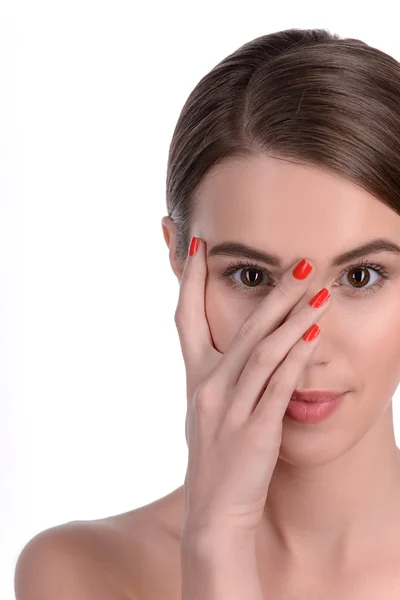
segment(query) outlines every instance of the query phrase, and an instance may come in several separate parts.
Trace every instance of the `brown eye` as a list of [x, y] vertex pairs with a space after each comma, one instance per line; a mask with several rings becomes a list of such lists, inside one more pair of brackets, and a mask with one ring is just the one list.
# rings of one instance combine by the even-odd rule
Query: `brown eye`
[[[363, 268], [357, 267], [347, 272], [348, 278], [355, 287], [363, 287], [368, 284], [371, 278], [369, 273], [369, 269], [364, 267]], [[365, 272], [362, 274], [360, 273]]]
[[[360, 290], [360, 293], [375, 292], [385, 284], [385, 280], [393, 279], [384, 266], [373, 263], [363, 261], [357, 264], [349, 266], [342, 274], [339, 281], [341, 285], [347, 288], [349, 293], [357, 294]], [[268, 271], [258, 265], [247, 262], [239, 262], [237, 263], [231, 263], [227, 269], [220, 274], [221, 279], [229, 279], [232, 287], [241, 291], [251, 293], [254, 289], [263, 293], [275, 286]], [[373, 275], [370, 274], [375, 272], [375, 280]]]
[[257, 287], [262, 280], [262, 272], [256, 269], [252, 268], [245, 268], [240, 270], [241, 271], [240, 278], [241, 282], [246, 286], [251, 287]]
[[240, 262], [236, 263], [231, 263], [227, 269], [221, 273], [221, 279], [228, 279], [233, 288], [245, 293], [253, 293], [263, 292], [273, 286], [273, 283], [267, 271], [258, 265], [247, 262]]
[[344, 286], [348, 288], [351, 293], [364, 292], [374, 292], [384, 284], [385, 280], [390, 280], [391, 278], [386, 269], [382, 266], [372, 263], [365, 263], [363, 262], [356, 265], [352, 265], [346, 269], [342, 277]]

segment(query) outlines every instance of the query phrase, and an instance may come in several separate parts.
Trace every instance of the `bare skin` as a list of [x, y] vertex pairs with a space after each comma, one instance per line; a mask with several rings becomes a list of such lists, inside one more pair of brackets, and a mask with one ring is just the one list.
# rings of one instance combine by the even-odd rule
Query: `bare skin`
[[[254, 260], [261, 283], [245, 292], [246, 272], [244, 266], [228, 279], [220, 276], [234, 259], [226, 256], [207, 257], [206, 314], [215, 347], [224, 353], [240, 325], [278, 280], [290, 263], [308, 257], [316, 267], [310, 298], [324, 286], [331, 285], [332, 305], [319, 321], [321, 339], [298, 384], [299, 389], [334, 389], [348, 392], [340, 408], [324, 422], [309, 426], [284, 417], [282, 443], [257, 541], [259, 569], [266, 599], [283, 600], [398, 600], [400, 596], [400, 453], [394, 437], [392, 399], [400, 381], [400, 255], [386, 252], [367, 255], [361, 259], [384, 267], [391, 279], [383, 279], [374, 268], [362, 266], [345, 273], [346, 268], [361, 263], [359, 258], [338, 267], [331, 267], [333, 257], [375, 238], [386, 238], [400, 245], [400, 215], [347, 180], [323, 170], [265, 156], [249, 159], [229, 160], [207, 173], [198, 189], [191, 233], [203, 239], [208, 249], [221, 242], [232, 240], [281, 256], [282, 269]], [[110, 547], [110, 560], [117, 572], [123, 562], [121, 599], [177, 600], [180, 596], [180, 537], [184, 506], [183, 485], [165, 497], [139, 509], [96, 522], [98, 527], [105, 527], [118, 542], [124, 561], [115, 563], [115, 548]], [[166, 216], [161, 221], [173, 271], [180, 280], [184, 265], [175, 260], [175, 226]], [[355, 274], [366, 283], [355, 286]], [[362, 290], [374, 287], [375, 293]]]
[[[268, 494], [263, 525], [260, 529], [260, 553], [267, 548], [278, 586], [283, 572], [289, 589], [296, 589], [301, 597], [302, 582], [312, 581], [326, 591], [329, 581], [340, 582], [340, 576], [370, 573], [381, 573], [387, 582], [387, 568], [390, 564], [400, 580], [400, 460], [393, 429], [392, 398], [400, 382], [400, 318], [398, 299], [400, 295], [400, 255], [386, 252], [367, 255], [365, 261], [384, 266], [392, 279], [384, 280], [375, 269], [362, 267], [352, 271], [367, 289], [374, 286], [375, 293], [363, 290], [344, 269], [360, 262], [354, 259], [339, 267], [330, 267], [332, 257], [374, 238], [387, 238], [400, 245], [400, 216], [373, 196], [341, 177], [310, 166], [303, 166], [265, 156], [250, 159], [230, 160], [208, 172], [198, 189], [191, 233], [203, 239], [209, 249], [221, 241], [236, 240], [261, 250], [274, 252], [282, 258], [283, 266], [281, 270], [258, 261], [260, 286], [244, 292], [245, 272], [237, 271], [233, 278], [242, 288], [234, 288], [219, 277], [232, 261], [232, 257], [217, 256], [208, 258], [208, 279], [206, 289], [206, 313], [215, 348], [224, 353], [242, 322], [268, 292], [267, 283], [277, 282], [287, 266], [297, 258], [309, 257], [317, 267], [310, 297], [324, 286], [331, 285], [332, 305], [320, 320], [321, 340], [298, 385], [300, 389], [326, 388], [348, 391], [342, 407], [327, 420], [315, 426], [300, 424], [285, 416], [281, 451]], [[163, 229], [174, 273], [180, 280], [183, 265], [175, 261], [175, 230], [171, 219], [163, 218]], [[260, 555], [261, 572], [265, 572], [265, 563]], [[377, 557], [384, 557], [384, 563], [376, 565]]]
[[[109, 554], [109, 565], [115, 572], [115, 580], [119, 576], [120, 585], [112, 589], [112, 600], [177, 600], [181, 598], [180, 547], [180, 535], [184, 504], [183, 485], [166, 496], [144, 507], [94, 523], [96, 527], [109, 527], [110, 541], [118, 539], [119, 550], [116, 556], [114, 542], [109, 544], [106, 536], [103, 544]], [[296, 570], [282, 560], [272, 539], [268, 541], [260, 534], [257, 550], [259, 569], [266, 600], [326, 600], [397, 600], [400, 596], [400, 561], [399, 526], [393, 531], [391, 538], [377, 543], [375, 554], [357, 568], [336, 570], [328, 563], [321, 561], [317, 572]]]

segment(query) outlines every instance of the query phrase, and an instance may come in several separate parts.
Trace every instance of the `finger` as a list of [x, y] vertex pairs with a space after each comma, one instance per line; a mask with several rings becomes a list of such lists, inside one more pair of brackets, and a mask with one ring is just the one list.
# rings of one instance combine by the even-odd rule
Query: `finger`
[[300, 300], [307, 290], [312, 280], [312, 272], [306, 279], [300, 280], [295, 278], [292, 273], [295, 264], [284, 274], [280, 282], [256, 308], [242, 324], [213, 373], [213, 377], [218, 383], [219, 388], [226, 391], [236, 385], [242, 372], [246, 365], [257, 343], [271, 334], [281, 325], [283, 320]]
[[209, 328], [205, 313], [205, 285], [207, 273], [207, 265], [205, 255], [206, 245], [204, 241], [198, 238], [198, 248], [196, 254], [187, 257], [180, 283], [180, 289], [177, 307], [175, 313], [175, 321], [178, 332], [184, 360], [186, 366], [192, 369], [201, 365], [205, 355], [213, 345]]
[[[252, 414], [271, 379], [294, 347], [299, 343], [299, 338], [304, 335], [311, 326], [316, 323], [327, 309], [330, 303], [330, 299], [317, 309], [308, 305], [301, 309], [291, 320], [286, 322], [266, 338], [257, 344], [244, 368], [236, 385], [233, 397], [229, 399], [230, 403], [226, 410], [228, 419], [237, 424], [246, 422]], [[311, 343], [301, 339], [300, 348], [307, 358]]]
[[309, 359], [315, 351], [320, 339], [320, 333], [312, 341], [306, 341], [302, 338], [294, 345], [283, 362], [275, 372], [271, 378], [254, 411], [249, 420], [250, 421], [258, 421], [261, 426], [267, 426], [268, 422], [272, 427], [276, 424], [281, 424], [292, 395], [295, 389]]

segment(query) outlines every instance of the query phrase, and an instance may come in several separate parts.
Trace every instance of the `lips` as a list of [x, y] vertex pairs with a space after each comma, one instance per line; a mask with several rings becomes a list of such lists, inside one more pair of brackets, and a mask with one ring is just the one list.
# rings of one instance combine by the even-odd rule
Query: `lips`
[[292, 395], [291, 400], [297, 401], [312, 402], [327, 402], [345, 393], [341, 391], [329, 390], [315, 390], [303, 391], [295, 390]]

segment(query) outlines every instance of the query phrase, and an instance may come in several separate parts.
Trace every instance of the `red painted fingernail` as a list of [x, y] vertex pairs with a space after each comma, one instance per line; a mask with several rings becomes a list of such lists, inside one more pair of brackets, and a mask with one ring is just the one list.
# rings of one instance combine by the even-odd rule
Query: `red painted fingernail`
[[301, 280], [305, 279], [311, 272], [312, 271], [312, 267], [308, 262], [306, 259], [303, 259], [295, 268], [292, 273], [295, 278]]
[[317, 324], [313, 324], [307, 331], [303, 336], [303, 340], [309, 342], [316, 338], [319, 333], [320, 333], [320, 329]]
[[309, 302], [310, 306], [315, 307], [313, 308], [318, 308], [324, 304], [328, 299], [330, 296], [330, 294], [327, 288], [322, 288]]
[[199, 239], [194, 236], [193, 236], [190, 243], [189, 250], [189, 256], [193, 256], [197, 251], [199, 243]]

